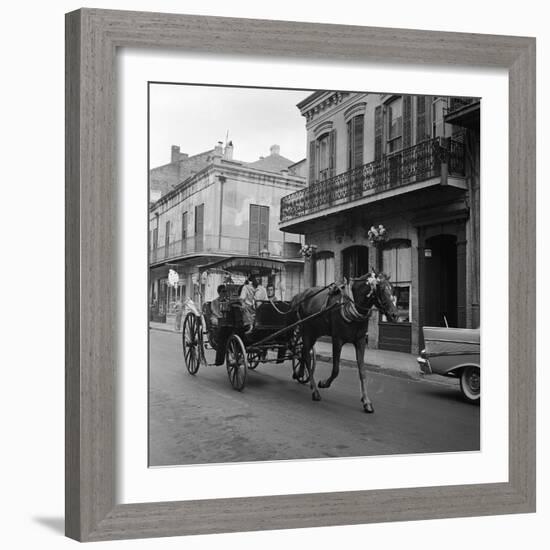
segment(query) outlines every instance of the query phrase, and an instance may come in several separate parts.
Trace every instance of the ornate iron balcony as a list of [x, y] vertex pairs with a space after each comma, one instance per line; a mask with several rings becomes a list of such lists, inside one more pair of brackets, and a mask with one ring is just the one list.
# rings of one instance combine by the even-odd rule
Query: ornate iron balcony
[[436, 138], [427, 140], [413, 146], [385, 156], [379, 160], [369, 163], [322, 181], [317, 181], [304, 188], [282, 198], [280, 219], [283, 222], [309, 214], [322, 211], [332, 206], [349, 203], [364, 197], [417, 182], [440, 176], [442, 163], [447, 165], [449, 174], [464, 175], [464, 149], [462, 143], [448, 139]]
[[450, 100], [449, 107], [447, 113], [448, 114], [461, 109], [466, 106], [475, 103], [479, 99], [468, 97], [451, 97]]

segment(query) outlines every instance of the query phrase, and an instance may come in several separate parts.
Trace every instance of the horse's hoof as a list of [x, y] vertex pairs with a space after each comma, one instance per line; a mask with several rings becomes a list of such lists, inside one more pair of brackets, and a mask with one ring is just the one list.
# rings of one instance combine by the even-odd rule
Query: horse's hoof
[[317, 387], [324, 389], [324, 388], [328, 388], [328, 383], [327, 385], [326, 381], [319, 381], [317, 385], [319, 386]]
[[374, 408], [372, 404], [373, 403], [364, 403], [363, 406], [365, 412], [370, 414], [373, 413], [374, 413]]
[[312, 392], [312, 400], [315, 401], [320, 401], [321, 399], [321, 397], [319, 393], [318, 392], [314, 392], [313, 394]]

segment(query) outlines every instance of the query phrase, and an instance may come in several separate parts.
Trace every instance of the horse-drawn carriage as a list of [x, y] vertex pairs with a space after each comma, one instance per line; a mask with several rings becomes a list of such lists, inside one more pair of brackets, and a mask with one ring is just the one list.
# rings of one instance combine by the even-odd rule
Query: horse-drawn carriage
[[[308, 288], [294, 296], [290, 302], [272, 299], [255, 303], [253, 320], [246, 323], [239, 288], [231, 281], [234, 274], [247, 274], [255, 270], [260, 274], [270, 274], [282, 267], [283, 263], [273, 259], [243, 257], [222, 260], [203, 267], [201, 273], [213, 271], [227, 275], [229, 296], [219, 304], [221, 313], [216, 326], [211, 322], [212, 301], [204, 303], [201, 311], [191, 311], [185, 318], [183, 334], [183, 349], [185, 364], [190, 374], [196, 374], [201, 364], [207, 364], [205, 350], [206, 343], [216, 350], [219, 360], [216, 364], [225, 364], [232, 388], [241, 391], [245, 386], [248, 370], [256, 368], [259, 363], [292, 361], [292, 377], [300, 383], [309, 383], [313, 401], [321, 400], [318, 388], [329, 388], [338, 375], [341, 349], [344, 343], [351, 343], [355, 346], [360, 383], [361, 401], [365, 412], [371, 413], [375, 411], [367, 393], [367, 383], [364, 365], [365, 337], [372, 308], [376, 307], [391, 320], [397, 320], [397, 309], [393, 301], [392, 287], [387, 276], [382, 273], [371, 272], [338, 284], [332, 283], [324, 287]], [[317, 384], [315, 380], [315, 341], [322, 336], [332, 336], [332, 370], [329, 376]], [[268, 357], [271, 351], [276, 351], [276, 358]]]
[[[246, 306], [241, 299], [241, 288], [250, 274], [259, 277], [273, 276], [274, 273], [280, 273], [284, 264], [280, 260], [254, 257], [233, 258], [215, 262], [201, 267], [199, 276], [203, 277], [212, 274], [221, 275], [226, 292], [225, 298], [217, 300], [216, 309], [217, 316], [213, 315], [213, 301], [203, 301], [200, 313], [197, 309], [189, 311], [185, 317], [183, 328], [183, 352], [185, 365], [190, 374], [195, 375], [201, 365], [214, 365], [207, 362], [205, 348], [210, 347], [223, 357], [231, 385], [236, 390], [241, 391], [246, 383], [248, 369], [255, 369], [260, 363], [275, 362], [282, 364], [287, 360], [292, 361], [293, 376], [301, 383], [308, 383], [310, 370], [303, 368], [302, 340], [300, 323], [296, 323], [294, 315], [289, 302], [273, 297], [269, 299], [254, 302], [252, 320], [247, 315]], [[310, 352], [310, 360], [315, 364], [315, 353], [313, 348]]]

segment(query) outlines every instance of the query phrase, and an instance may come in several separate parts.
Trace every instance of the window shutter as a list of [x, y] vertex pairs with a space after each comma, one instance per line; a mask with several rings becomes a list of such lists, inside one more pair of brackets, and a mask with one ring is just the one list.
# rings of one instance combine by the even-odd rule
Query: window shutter
[[383, 137], [382, 106], [380, 105], [375, 108], [375, 160], [378, 160], [382, 158], [382, 141]]
[[187, 220], [187, 216], [188, 214], [186, 210], [182, 215], [182, 230], [181, 237], [183, 241], [185, 241], [187, 237], [187, 224], [188, 224]]
[[426, 136], [426, 105], [425, 96], [417, 96], [416, 101], [417, 105], [416, 126], [416, 144], [424, 140]]
[[431, 126], [432, 96], [417, 96], [417, 124], [416, 141], [417, 143], [431, 137]]
[[347, 161], [347, 169], [350, 170], [353, 166], [353, 118], [347, 122]]
[[363, 165], [363, 153], [364, 131], [364, 118], [363, 114], [358, 116], [354, 117], [353, 121], [354, 125], [354, 132], [353, 145], [354, 149], [353, 154], [353, 168], [358, 167]]
[[330, 177], [333, 177], [336, 173], [336, 130], [332, 130], [329, 135], [329, 167]]
[[412, 143], [412, 97], [406, 94], [403, 98], [403, 148], [411, 147]]
[[195, 207], [195, 252], [202, 251], [203, 247], [203, 237], [204, 215], [204, 203]]
[[259, 252], [261, 252], [264, 248], [268, 249], [269, 231], [269, 206], [259, 206]]
[[249, 214], [249, 255], [258, 255], [260, 250], [259, 235], [260, 217], [259, 206], [251, 204]]
[[316, 163], [316, 158], [315, 160], [316, 152], [316, 141], [314, 140], [310, 142], [309, 151], [309, 184], [315, 183], [315, 179], [316, 169], [315, 171]]
[[168, 248], [170, 240], [170, 220], [168, 220], [167, 222], [166, 220], [165, 231], [165, 254], [169, 253], [168, 252]]
[[181, 234], [182, 242], [182, 252], [185, 253], [187, 248], [187, 225], [188, 223], [187, 218], [188, 214], [187, 211], [182, 214], [182, 230]]

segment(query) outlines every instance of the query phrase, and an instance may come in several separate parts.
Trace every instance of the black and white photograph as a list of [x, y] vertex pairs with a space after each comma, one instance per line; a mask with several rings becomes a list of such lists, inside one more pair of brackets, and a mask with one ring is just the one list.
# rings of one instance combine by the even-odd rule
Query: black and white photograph
[[253, 88], [150, 81], [148, 92], [149, 203], [148, 207], [149, 257], [149, 467], [159, 466], [480, 451], [480, 98], [361, 91]]
[[2, 538], [7, 549], [65, 550], [79, 543], [109, 543], [109, 549], [262, 550], [300, 549], [459, 550], [489, 546], [502, 550], [545, 549], [550, 518], [550, 406], [545, 348], [550, 302], [543, 286], [550, 275], [549, 150], [550, 43], [545, 4], [530, 0], [496, 11], [494, 4], [466, 0], [451, 4], [427, 0], [391, 2], [267, 2], [112, 0], [45, 2], [6, 3], [2, 36], [6, 85], [2, 86], [6, 202], [3, 329], [4, 343]]

